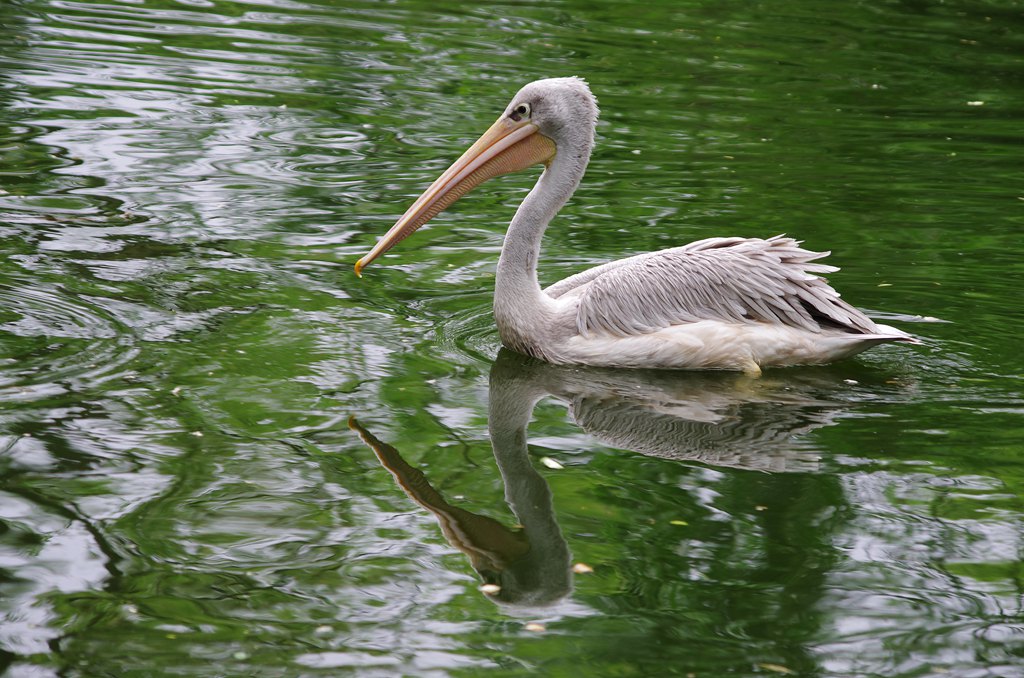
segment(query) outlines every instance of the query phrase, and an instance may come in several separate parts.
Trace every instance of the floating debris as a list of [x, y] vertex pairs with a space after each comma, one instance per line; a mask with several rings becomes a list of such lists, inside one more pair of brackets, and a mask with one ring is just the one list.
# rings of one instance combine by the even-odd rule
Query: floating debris
[[545, 466], [551, 469], [559, 470], [564, 469], [564, 466], [556, 460], [549, 457], [542, 457], [540, 461]]
[[971, 106], [982, 106], [986, 103], [985, 102], [980, 100], [975, 100], [973, 101], [968, 101], [967, 100], [966, 105]]
[[316, 628], [314, 632], [317, 635], [325, 635], [330, 633], [334, 630], [332, 626], [326, 625], [321, 625]]
[[857, 385], [860, 383], [856, 380], [852, 379], [843, 379], [844, 383], [851, 385]]
[[881, 283], [876, 286], [881, 287], [888, 287], [893, 285], [890, 283]]
[[190, 434], [196, 437], [203, 437], [203, 433], [200, 431], [194, 431]]
[[677, 519], [669, 521], [672, 525], [684, 526], [688, 526], [690, 524], [686, 521]]
[[495, 584], [484, 584], [479, 587], [480, 591], [486, 594], [491, 595], [496, 594], [501, 591], [501, 587]]
[[181, 393], [182, 389], [179, 385], [171, 390], [171, 394], [175, 396], [177, 396]]
[[581, 562], [577, 562], [572, 566], [572, 571], [577, 574], [586, 574], [593, 573], [594, 569], [590, 566]]
[[530, 622], [525, 625], [525, 630], [533, 632], [541, 632], [546, 631], [546, 627], [542, 624], [537, 622]]
[[767, 510], [768, 507], [764, 505], [757, 505], [754, 507], [756, 511], [763, 511]]
[[796, 672], [782, 665], [770, 663], [760, 663], [756, 665], [763, 669], [774, 672], [787, 675], [795, 675]]

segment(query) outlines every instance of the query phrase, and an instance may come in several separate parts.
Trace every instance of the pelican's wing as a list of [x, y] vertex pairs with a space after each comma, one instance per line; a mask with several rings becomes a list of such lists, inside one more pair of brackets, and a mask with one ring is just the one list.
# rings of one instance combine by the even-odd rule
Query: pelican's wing
[[588, 269], [557, 282], [544, 289], [545, 293], [556, 299], [567, 293], [588, 283], [610, 270], [629, 264], [635, 260], [650, 256], [651, 252], [627, 258], [616, 260]]
[[552, 298], [576, 295], [579, 299], [577, 318], [578, 330], [584, 337], [601, 332], [626, 337], [651, 332], [673, 325], [708, 320], [775, 323], [816, 332], [829, 328], [860, 334], [875, 334], [881, 331], [868, 317], [839, 298], [839, 294], [826, 281], [814, 274], [837, 271], [836, 267], [813, 262], [829, 254], [805, 250], [792, 238], [778, 236], [769, 239], [711, 238], [680, 247], [637, 256], [587, 270], [547, 289]]

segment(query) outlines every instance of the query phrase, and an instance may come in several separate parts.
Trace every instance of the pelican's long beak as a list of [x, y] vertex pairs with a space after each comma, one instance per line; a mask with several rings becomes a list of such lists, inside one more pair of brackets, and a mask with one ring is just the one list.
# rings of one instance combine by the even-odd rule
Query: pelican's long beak
[[373, 248], [355, 264], [355, 272], [360, 278], [362, 269], [478, 185], [491, 178], [524, 169], [539, 163], [548, 164], [555, 154], [555, 142], [539, 132], [537, 126], [528, 120], [517, 121], [503, 115], [485, 133], [422, 194]]

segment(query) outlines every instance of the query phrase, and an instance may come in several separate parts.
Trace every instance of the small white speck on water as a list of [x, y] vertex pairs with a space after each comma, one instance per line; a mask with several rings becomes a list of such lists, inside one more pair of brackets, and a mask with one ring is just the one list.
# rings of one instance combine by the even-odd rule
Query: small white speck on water
[[584, 574], [593, 573], [593, 568], [585, 563], [578, 562], [573, 565], [572, 571], [576, 574]]
[[233, 653], [233, 655], [234, 659], [239, 660], [243, 660], [248, 659], [249, 655], [247, 653], [240, 651]]
[[172, 389], [171, 392], [172, 395], [177, 396], [181, 393], [181, 388], [180, 386]]
[[200, 431], [194, 431], [190, 433], [190, 434], [196, 437], [203, 437], [203, 433]]
[[542, 457], [540, 461], [545, 466], [548, 468], [558, 470], [564, 469], [564, 466], [556, 460], [549, 457]]
[[982, 106], [986, 103], [985, 102], [980, 100], [974, 100], [972, 101], [968, 101], [967, 100], [966, 105], [971, 106]]
[[525, 630], [533, 632], [541, 632], [546, 631], [546, 627], [542, 624], [537, 622], [531, 622], [524, 625]]
[[495, 594], [501, 591], [501, 587], [495, 584], [484, 584], [479, 587], [480, 591], [486, 594]]
[[857, 385], [860, 383], [856, 380], [852, 379], [843, 379], [844, 383], [851, 385]]

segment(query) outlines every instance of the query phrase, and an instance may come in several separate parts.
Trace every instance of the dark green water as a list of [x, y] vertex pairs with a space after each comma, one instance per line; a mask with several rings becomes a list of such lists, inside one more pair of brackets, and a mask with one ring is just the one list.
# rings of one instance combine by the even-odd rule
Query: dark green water
[[[0, 663], [10, 676], [596, 675], [1024, 676], [1024, 442], [1020, 283], [1024, 273], [1024, 10], [1014, 2], [562, 2], [493, 4], [271, 0], [0, 0]], [[350, 267], [434, 177], [493, 121], [514, 91], [533, 78], [574, 74], [587, 77], [603, 108], [597, 150], [583, 186], [546, 236], [541, 278], [549, 283], [597, 262], [715, 235], [794, 235], [844, 269], [830, 278], [849, 301], [923, 338], [923, 347], [886, 347], [836, 366], [768, 371], [759, 381], [732, 374], [669, 374], [553, 369], [501, 353], [490, 310], [494, 266], [507, 221], [536, 175], [503, 178], [480, 189], [356, 280]]]

